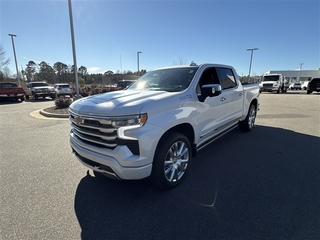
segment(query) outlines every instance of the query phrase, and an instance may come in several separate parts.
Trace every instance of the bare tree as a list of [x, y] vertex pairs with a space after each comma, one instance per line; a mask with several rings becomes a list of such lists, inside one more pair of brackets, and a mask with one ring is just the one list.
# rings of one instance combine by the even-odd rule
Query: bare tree
[[173, 61], [173, 65], [186, 65], [187, 63], [187, 61], [180, 57], [179, 58], [178, 62], [174, 61], [176, 60]]
[[9, 57], [7, 60], [5, 57], [5, 52], [3, 48], [2, 44], [0, 44], [0, 69], [1, 71], [2, 67], [7, 66], [5, 65], [9, 64], [10, 60]]

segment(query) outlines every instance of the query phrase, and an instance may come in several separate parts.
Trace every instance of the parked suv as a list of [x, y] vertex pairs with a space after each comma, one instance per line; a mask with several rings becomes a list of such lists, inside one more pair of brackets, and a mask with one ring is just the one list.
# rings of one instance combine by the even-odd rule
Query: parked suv
[[301, 83], [296, 83], [292, 84], [289, 88], [291, 90], [301, 90]]
[[302, 90], [307, 90], [307, 88], [309, 81], [307, 81], [303, 82], [303, 84], [301, 86]]
[[25, 90], [26, 99], [29, 99], [30, 95], [31, 96], [36, 100], [40, 97], [44, 98], [49, 97], [50, 97], [54, 100], [56, 97], [56, 93], [53, 87], [51, 86], [49, 86], [49, 84], [45, 82], [30, 82], [26, 84], [28, 85], [27, 86]]
[[119, 89], [124, 89], [136, 82], [135, 80], [122, 80], [118, 82], [117, 87]]
[[320, 78], [313, 78], [308, 84], [307, 90], [307, 94], [309, 94], [313, 92], [313, 91], [320, 92]]
[[65, 83], [57, 83], [53, 85], [54, 88], [56, 92], [57, 96], [57, 97], [69, 95], [71, 97], [73, 97], [73, 92], [69, 84]]

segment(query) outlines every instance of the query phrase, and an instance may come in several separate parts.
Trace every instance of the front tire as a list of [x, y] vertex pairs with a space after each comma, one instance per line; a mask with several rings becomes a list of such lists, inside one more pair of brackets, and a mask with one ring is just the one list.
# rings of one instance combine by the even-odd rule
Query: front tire
[[239, 122], [238, 125], [241, 131], [247, 132], [252, 130], [254, 126], [256, 115], [256, 109], [255, 105], [251, 104], [249, 108], [248, 114], [244, 120]]
[[192, 157], [191, 145], [188, 138], [184, 135], [176, 132], [172, 132], [165, 135], [161, 140], [158, 145], [154, 158], [151, 177], [154, 183], [160, 187], [166, 189], [170, 189], [175, 187], [181, 183], [185, 177], [187, 169]]

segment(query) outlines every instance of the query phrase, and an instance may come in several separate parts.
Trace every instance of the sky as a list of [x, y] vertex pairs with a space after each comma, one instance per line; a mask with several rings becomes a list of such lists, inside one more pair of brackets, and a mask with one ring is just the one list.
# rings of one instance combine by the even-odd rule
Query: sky
[[[43, 60], [51, 66], [58, 61], [71, 66], [74, 62], [72, 47], [69, 9], [72, 11], [77, 67], [83, 66], [87, 68], [89, 74], [110, 71], [137, 71], [138, 65], [137, 52], [141, 52], [139, 56], [139, 69], [149, 70], [193, 61], [198, 64], [205, 63], [214, 63], [232, 65], [240, 76], [248, 75], [252, 53], [251, 75], [260, 75], [271, 70], [293, 70], [297, 69], [312, 70], [320, 68], [320, 1], [316, 0], [71, 0], [72, 8], [70, 9], [67, 0], [0, 0], [0, 42], [5, 52], [5, 57], [10, 59], [9, 68], [12, 74], [16, 73], [12, 41], [8, 34], [17, 34], [13, 37], [19, 71], [26, 68], [28, 61], [39, 63]], [[246, 49], [259, 48], [253, 52]]]

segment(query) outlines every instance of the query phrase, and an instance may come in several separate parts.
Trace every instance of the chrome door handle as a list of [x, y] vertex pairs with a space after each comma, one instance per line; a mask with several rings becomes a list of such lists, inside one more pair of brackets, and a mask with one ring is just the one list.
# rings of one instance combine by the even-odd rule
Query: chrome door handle
[[223, 97], [219, 100], [221, 101], [225, 101], [226, 99], [227, 98]]

